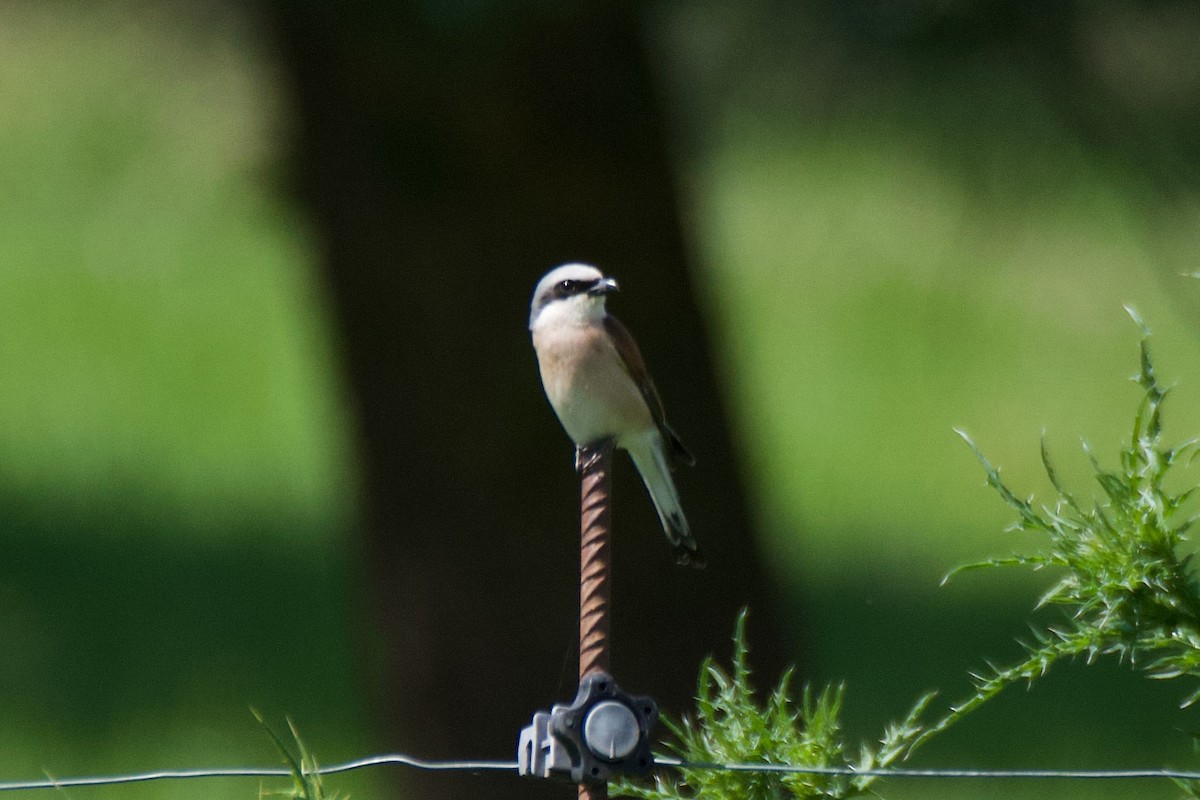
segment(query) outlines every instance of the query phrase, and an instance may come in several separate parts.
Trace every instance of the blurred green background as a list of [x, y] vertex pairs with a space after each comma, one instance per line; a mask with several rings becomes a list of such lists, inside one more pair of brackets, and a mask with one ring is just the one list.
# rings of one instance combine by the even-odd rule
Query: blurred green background
[[[273, 760], [275, 754], [247, 710], [293, 716], [323, 763], [373, 752], [371, 726], [349, 632], [358, 597], [351, 542], [355, 479], [348, 419], [309, 226], [280, 188], [278, 154], [289, 136], [289, 114], [268, 47], [252, 20], [221, 4], [6, 1], [0, 4], [0, 635], [0, 779]], [[967, 670], [1015, 659], [1029, 610], [1052, 577], [995, 571], [938, 583], [953, 565], [1031, 545], [1000, 533], [1009, 517], [953, 427], [966, 428], [1019, 492], [1043, 492], [1037, 444], [1043, 428], [1067, 480], [1087, 488], [1081, 437], [1104, 458], [1116, 452], [1134, 407], [1137, 330], [1121, 307], [1134, 306], [1152, 327], [1161, 374], [1179, 386], [1166, 422], [1179, 440], [1200, 430], [1200, 284], [1179, 274], [1196, 270], [1198, 203], [1185, 192], [1166, 202], [1133, 169], [1095, 156], [1021, 73], [999, 58], [964, 59], [957, 71], [914, 68], [855, 80], [867, 54], [831, 52], [813, 19], [768, 3], [651, 6], [647, 26], [671, 117], [707, 311], [714, 322], [756, 509], [779, 582], [810, 623], [804, 659], [814, 681], [847, 681], [851, 738], [871, 737], [931, 687], [949, 701], [967, 694]], [[1200, 727], [1194, 713], [1175, 710], [1182, 687], [1153, 684], [1115, 664], [1062, 669], [1030, 693], [1006, 696], [924, 751], [925, 765], [1075, 767], [1196, 766], [1186, 731]], [[1096, 22], [1093, 41], [1147, 108], [1198, 107], [1200, 11], [1182, 6]], [[894, 785], [883, 786], [885, 797], [1172, 797], [1169, 785]], [[120, 797], [250, 797], [254, 784], [210, 782], [120, 788]], [[370, 797], [386, 777], [361, 773], [334, 784], [358, 797]]]
[[[281, 202], [271, 171], [286, 125], [270, 66], [244, 21], [219, 5], [5, 2], [0, 5], [0, 403], [0, 687], [0, 775], [6, 779], [185, 766], [276, 762], [275, 752], [248, 710], [255, 705], [279, 728], [290, 713], [325, 760], [352, 757], [369, 749], [348, 633], [352, 594], [345, 543], [353, 473], [325, 316], [304, 221]], [[108, 792], [125, 797], [251, 797], [257, 785], [216, 782], [123, 787]], [[374, 778], [348, 777], [352, 790]]]

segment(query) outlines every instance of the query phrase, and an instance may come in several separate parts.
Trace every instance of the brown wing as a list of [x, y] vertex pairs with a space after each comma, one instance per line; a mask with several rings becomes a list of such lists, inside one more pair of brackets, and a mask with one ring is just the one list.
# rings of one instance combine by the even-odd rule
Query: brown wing
[[695, 465], [695, 459], [682, 443], [678, 436], [668, 424], [659, 394], [646, 368], [638, 346], [629, 331], [613, 315], [605, 315], [604, 326], [625, 366], [638, 388], [646, 403], [652, 418], [667, 444], [668, 450], [672, 457], [690, 466]]

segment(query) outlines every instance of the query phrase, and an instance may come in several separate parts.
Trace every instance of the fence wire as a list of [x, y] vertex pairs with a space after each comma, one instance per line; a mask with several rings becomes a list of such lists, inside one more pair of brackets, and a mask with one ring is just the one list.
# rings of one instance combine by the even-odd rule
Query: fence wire
[[[659, 768], [716, 771], [823, 775], [828, 776], [915, 779], [988, 780], [1032, 779], [1049, 780], [1157, 780], [1200, 781], [1200, 771], [1164, 769], [1088, 770], [1014, 769], [1010, 770], [881, 768], [877, 769], [856, 769], [852, 767], [822, 767], [788, 764], [694, 762], [658, 756], [654, 763]], [[126, 774], [0, 782], [0, 792], [91, 787], [190, 779], [291, 777], [293, 773], [287, 768], [244, 767], [232, 768], [166, 770]], [[388, 754], [367, 757], [318, 768], [306, 774], [333, 775], [376, 766], [395, 765], [429, 771], [480, 772], [518, 772], [516, 761], [458, 760], [427, 760], [403, 754]]]

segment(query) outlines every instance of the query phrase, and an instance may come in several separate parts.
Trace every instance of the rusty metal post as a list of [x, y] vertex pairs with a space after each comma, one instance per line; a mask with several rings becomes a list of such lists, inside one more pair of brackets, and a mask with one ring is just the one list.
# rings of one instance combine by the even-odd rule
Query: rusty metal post
[[[579, 449], [578, 460], [581, 480], [580, 636], [579, 643], [579, 679], [594, 671], [610, 672], [611, 538], [611, 480], [613, 461], [613, 442], [607, 440]], [[580, 784], [578, 790], [579, 800], [606, 800], [608, 786]]]

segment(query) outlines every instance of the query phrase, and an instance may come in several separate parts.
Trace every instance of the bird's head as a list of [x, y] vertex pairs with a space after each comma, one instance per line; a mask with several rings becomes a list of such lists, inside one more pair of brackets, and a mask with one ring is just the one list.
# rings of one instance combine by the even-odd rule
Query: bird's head
[[606, 295], [619, 289], [616, 281], [606, 276], [598, 269], [590, 265], [573, 263], [557, 267], [545, 275], [538, 283], [532, 299], [529, 324], [531, 330], [546, 311], [581, 320], [602, 317], [605, 312], [604, 301]]

